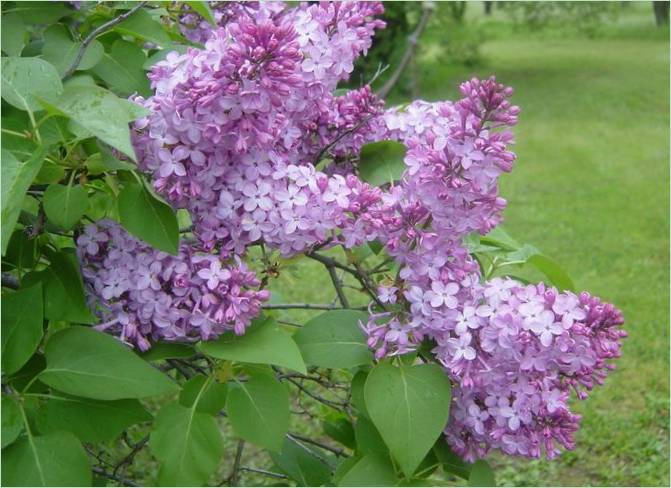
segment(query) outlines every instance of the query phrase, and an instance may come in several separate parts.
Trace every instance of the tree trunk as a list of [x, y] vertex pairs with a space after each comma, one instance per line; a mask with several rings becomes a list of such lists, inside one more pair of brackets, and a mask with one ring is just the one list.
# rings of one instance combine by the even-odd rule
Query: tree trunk
[[666, 25], [669, 23], [669, 1], [652, 1], [653, 9], [657, 26]]
[[484, 14], [487, 16], [491, 15], [493, 1], [485, 1], [483, 2], [484, 6]]

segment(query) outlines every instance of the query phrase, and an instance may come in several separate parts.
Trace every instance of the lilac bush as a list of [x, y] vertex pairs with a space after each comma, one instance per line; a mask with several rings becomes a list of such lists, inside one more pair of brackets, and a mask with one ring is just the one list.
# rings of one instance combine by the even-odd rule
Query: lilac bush
[[[204, 45], [169, 54], [150, 70], [151, 97], [130, 96], [147, 113], [132, 123], [132, 141], [139, 169], [172, 210], [187, 210], [192, 223], [173, 255], [157, 249], [109, 218], [88, 224], [77, 235], [77, 253], [89, 305], [95, 316], [95, 327], [144, 352], [162, 342], [207, 343], [231, 332], [242, 337], [272, 297], [265, 280], [261, 280], [245, 263], [254, 245], [287, 258], [303, 254], [354, 275], [369, 295], [366, 320], [356, 321], [379, 364], [410, 362], [438, 365], [453, 394], [442, 430], [451, 450], [472, 463], [496, 449], [510, 455], [553, 458], [564, 449], [574, 449], [580, 417], [570, 410], [572, 392], [581, 400], [613, 370], [625, 334], [620, 310], [585, 292], [579, 293], [551, 284], [527, 284], [483, 266], [478, 254], [467, 241], [487, 235], [499, 226], [506, 201], [499, 193], [498, 177], [514, 169], [513, 133], [521, 109], [511, 103], [513, 91], [494, 78], [468, 80], [460, 85], [462, 98], [453, 102], [414, 101], [404, 106], [387, 107], [369, 85], [342, 93], [337, 84], [348, 79], [357, 58], [367, 53], [376, 30], [384, 27], [381, 2], [325, 2], [289, 7], [280, 2], [220, 2], [211, 6], [216, 27], [184, 4], [175, 28], [190, 41]], [[384, 141], [406, 150], [395, 178], [378, 185], [365, 176], [363, 151]], [[339, 246], [349, 251], [378, 245], [392, 267], [381, 272], [331, 260], [316, 252]], [[341, 288], [337, 288], [343, 310], [350, 308]]]

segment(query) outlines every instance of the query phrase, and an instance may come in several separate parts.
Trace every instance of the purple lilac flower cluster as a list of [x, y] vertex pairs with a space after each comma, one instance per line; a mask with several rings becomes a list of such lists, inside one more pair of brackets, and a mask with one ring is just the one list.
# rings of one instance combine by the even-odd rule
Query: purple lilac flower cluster
[[578, 428], [579, 416], [572, 414], [567, 403], [572, 390], [582, 399], [595, 384], [600, 384], [613, 366], [606, 361], [619, 357], [620, 341], [627, 334], [618, 327], [624, 322], [618, 309], [586, 294], [560, 293], [541, 284], [525, 286], [515, 280], [498, 278], [483, 283], [478, 266], [460, 242], [470, 232], [488, 233], [499, 221], [505, 201], [498, 196], [497, 179], [502, 172], [511, 170], [515, 155], [506, 149], [513, 139], [506, 127], [515, 124], [519, 109], [506, 102], [513, 92], [492, 79], [467, 81], [460, 87], [465, 98], [455, 104], [415, 102], [404, 110], [390, 110], [384, 116], [383, 136], [399, 139], [407, 145], [406, 169], [401, 185], [383, 196], [386, 206], [380, 209], [385, 226], [379, 227], [377, 236], [402, 266], [396, 281], [380, 287], [378, 297], [389, 310], [371, 313], [365, 329], [378, 358], [415, 351], [424, 339], [436, 344], [432, 351], [454, 381], [452, 410], [445, 432], [452, 449], [471, 462], [496, 447], [511, 455], [539, 457], [543, 448], [548, 459], [559, 453], [558, 445], [571, 449], [574, 445], [573, 434]]
[[[374, 30], [385, 25], [372, 17], [383, 10], [380, 3], [348, 2], [305, 6], [292, 9], [239, 7], [223, 26], [211, 32], [204, 50], [191, 49], [183, 56], [173, 54], [156, 66], [150, 76], [156, 95], [145, 101], [137, 99], [151, 110], [151, 116], [136, 123], [135, 144], [142, 168], [154, 177], [154, 187], [176, 207], [189, 209], [194, 225], [194, 233], [206, 248], [221, 247], [241, 254], [247, 245], [260, 239], [288, 255], [306, 250], [310, 246], [336, 237], [336, 230], [344, 228], [380, 198], [380, 192], [352, 176], [316, 171], [313, 164], [321, 150], [364, 113], [372, 116], [381, 113], [381, 106], [368, 87], [340, 98], [332, 95], [338, 81], [350, 75], [354, 59], [369, 47]], [[348, 233], [348, 243], [361, 243], [367, 236]], [[357, 143], [356, 139], [335, 148], [340, 151]]]
[[217, 256], [199, 252], [196, 246], [182, 243], [177, 257], [155, 249], [131, 236], [113, 221], [103, 220], [87, 226], [77, 240], [79, 259], [90, 305], [103, 322], [95, 327], [116, 334], [121, 340], [144, 350], [149, 349], [152, 342], [160, 340], [183, 341], [210, 340], [227, 331], [243, 334], [253, 318], [259, 314], [263, 302], [269, 299], [268, 290], [257, 290], [260, 282], [238, 257], [233, 257], [232, 264]]
[[[202, 25], [193, 33], [206, 47], [169, 55], [150, 72], [154, 97], [135, 100], [149, 109], [151, 114], [135, 123], [134, 142], [141, 169], [151, 176], [153, 187], [175, 207], [189, 210], [198, 245], [181, 245], [179, 258], [153, 251], [108, 222], [89, 227], [78, 243], [85, 277], [106, 329], [145, 349], [153, 339], [210, 339], [230, 328], [240, 334], [268, 297], [239, 259], [250, 244], [260, 241], [288, 256], [306, 251], [319, 244], [352, 246], [377, 239], [401, 266], [397, 277], [380, 287], [378, 299], [385, 309], [373, 306], [365, 329], [377, 358], [414, 351], [424, 339], [434, 343], [433, 353], [455, 383], [450, 419], [445, 432], [452, 447], [469, 461], [483, 456], [492, 448], [532, 457], [557, 455], [559, 445], [571, 449], [579, 417], [570, 412], [567, 401], [572, 390], [584, 399], [585, 391], [602, 382], [619, 352], [622, 317], [618, 310], [585, 293], [578, 295], [500, 278], [487, 282], [462, 242], [469, 232], [487, 233], [499, 223], [506, 201], [498, 195], [498, 176], [511, 170], [516, 156], [508, 148], [514, 141], [508, 129], [516, 123], [519, 109], [508, 102], [513, 91], [492, 79], [467, 81], [461, 85], [462, 99], [456, 102], [414, 102], [405, 107], [386, 110], [368, 86], [335, 97], [335, 87], [352, 72], [354, 60], [369, 48], [374, 31], [385, 24], [373, 17], [383, 10], [378, 2], [348, 2], [305, 4], [289, 9], [279, 3], [247, 2], [215, 7], [219, 28]], [[399, 183], [383, 191], [364, 183], [356, 176], [357, 158], [363, 143], [391, 139], [407, 146], [406, 168]], [[318, 171], [325, 156], [332, 162]], [[227, 260], [207, 254], [215, 250]], [[183, 23], [196, 24], [190, 16]]]

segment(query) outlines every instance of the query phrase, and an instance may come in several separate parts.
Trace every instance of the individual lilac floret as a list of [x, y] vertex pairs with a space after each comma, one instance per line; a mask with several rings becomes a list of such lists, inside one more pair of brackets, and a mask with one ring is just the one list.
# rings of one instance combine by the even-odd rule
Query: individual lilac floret
[[242, 335], [253, 318], [260, 314], [262, 302], [269, 300], [269, 291], [257, 289], [260, 282], [237, 257], [225, 260], [220, 257], [203, 253], [189, 244], [181, 244], [177, 257], [155, 249], [133, 237], [113, 221], [104, 220], [87, 226], [77, 242], [77, 250], [90, 306], [102, 321], [96, 328], [116, 335], [123, 341], [144, 350], [150, 349], [151, 343], [159, 340], [174, 341], [212, 340], [228, 330]]

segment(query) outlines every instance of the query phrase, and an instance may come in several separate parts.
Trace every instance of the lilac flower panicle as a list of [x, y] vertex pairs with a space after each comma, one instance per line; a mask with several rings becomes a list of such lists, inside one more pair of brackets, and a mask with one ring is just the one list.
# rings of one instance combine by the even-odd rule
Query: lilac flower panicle
[[202, 253], [197, 246], [182, 243], [177, 257], [154, 249], [131, 236], [113, 221], [103, 220], [86, 227], [77, 242], [79, 259], [90, 305], [102, 322], [95, 328], [114, 333], [123, 341], [144, 350], [148, 349], [152, 342], [160, 340], [177, 341], [210, 340], [229, 330], [242, 335], [253, 318], [259, 314], [262, 303], [269, 299], [269, 291], [257, 289], [260, 282], [236, 255], [225, 260], [218, 256]]

